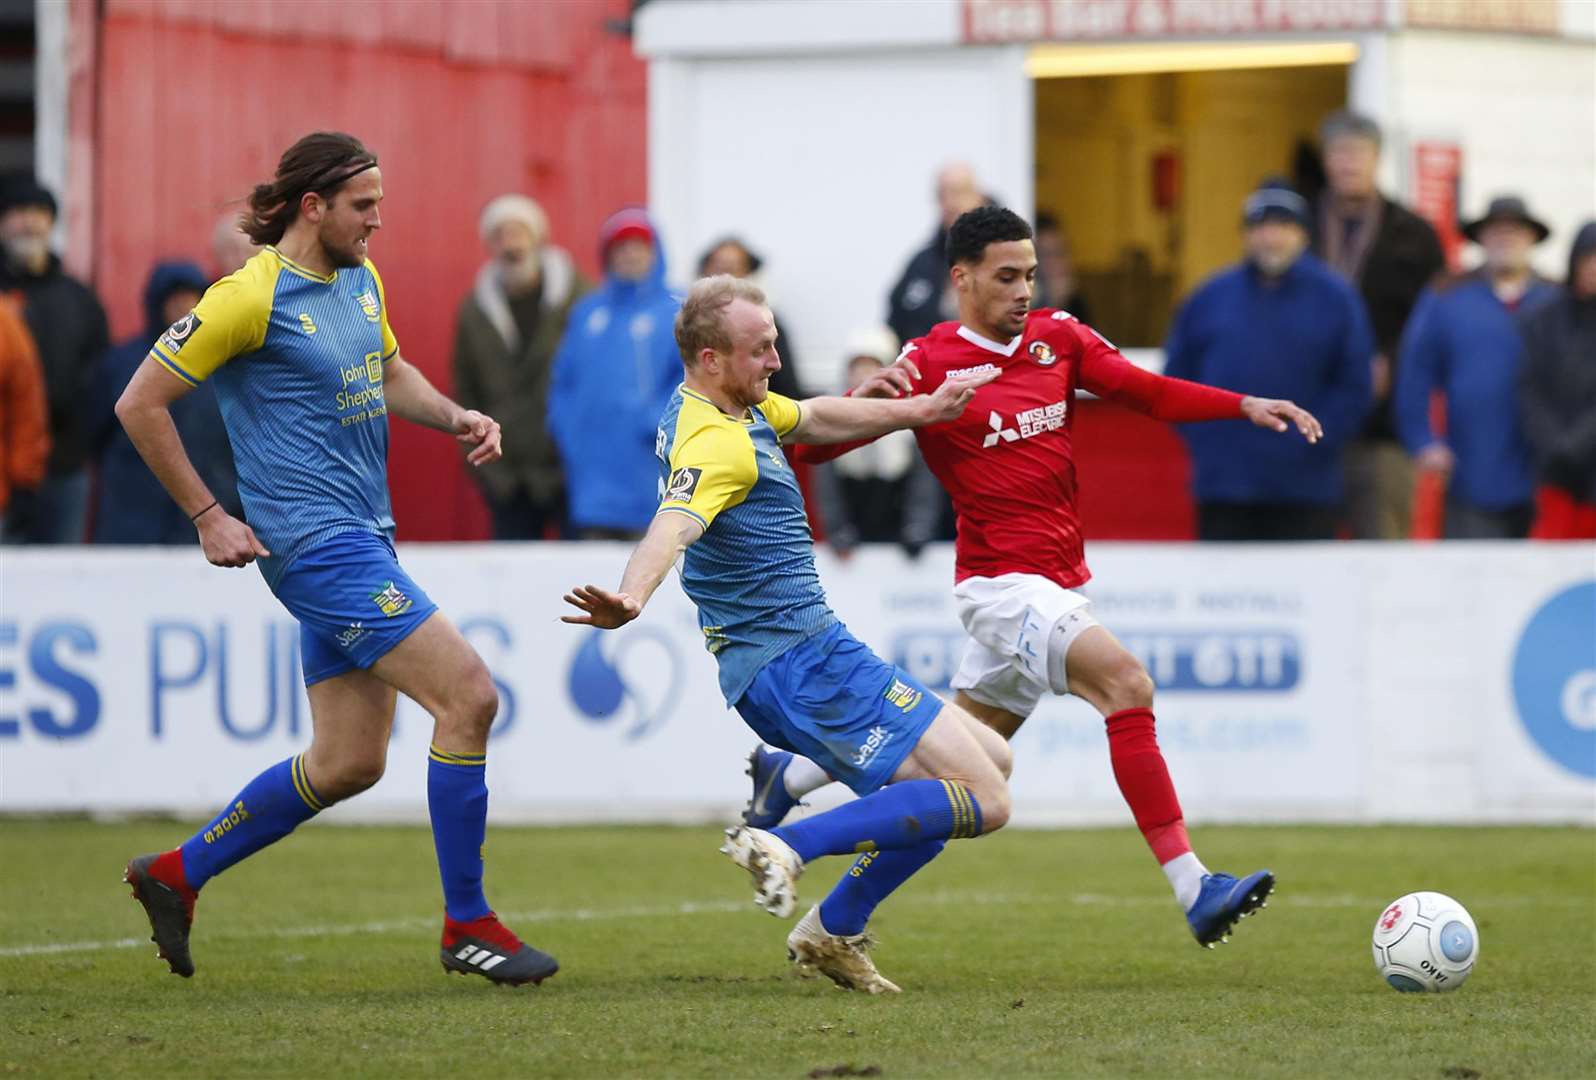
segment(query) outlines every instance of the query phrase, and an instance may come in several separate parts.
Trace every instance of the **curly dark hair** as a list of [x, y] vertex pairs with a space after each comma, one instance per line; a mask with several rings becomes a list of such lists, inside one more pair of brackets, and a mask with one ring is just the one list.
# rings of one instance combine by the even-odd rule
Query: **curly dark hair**
[[339, 132], [315, 132], [301, 138], [283, 153], [273, 181], [255, 186], [240, 219], [240, 227], [258, 246], [278, 243], [298, 214], [300, 201], [307, 192], [314, 192], [329, 200], [350, 178], [377, 166], [378, 158], [353, 136]]
[[992, 244], [1032, 239], [1034, 234], [1030, 225], [1021, 217], [1005, 207], [990, 205], [968, 211], [958, 217], [949, 229], [946, 242], [946, 256], [949, 266], [964, 263], [972, 264], [980, 262], [988, 245]]

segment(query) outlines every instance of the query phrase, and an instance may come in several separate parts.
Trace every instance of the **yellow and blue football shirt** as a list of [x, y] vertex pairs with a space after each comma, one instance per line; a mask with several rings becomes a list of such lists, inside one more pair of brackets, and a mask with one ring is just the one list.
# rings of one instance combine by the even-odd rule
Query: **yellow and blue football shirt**
[[189, 385], [212, 381], [233, 450], [242, 502], [250, 525], [273, 556], [259, 561], [267, 582], [274, 587], [292, 560], [304, 550], [341, 533], [367, 532], [391, 537], [394, 524], [386, 478], [388, 435], [383, 367], [399, 350], [388, 321], [382, 282], [371, 262], [318, 275], [268, 246], [237, 271], [210, 286], [194, 310], [167, 329], [152, 348], [151, 357]]
[[686, 550], [681, 567], [682, 587], [697, 607], [707, 647], [719, 663], [720, 686], [728, 703], [736, 703], [765, 664], [838, 621], [827, 605], [814, 562], [812, 538], [799, 487], [780, 448], [780, 439], [798, 426], [802, 409], [796, 401], [772, 393], [743, 419], [727, 415], [706, 398], [681, 385], [673, 394], [662, 417], [656, 444], [663, 488], [658, 513], [683, 513], [705, 527], [704, 536]]

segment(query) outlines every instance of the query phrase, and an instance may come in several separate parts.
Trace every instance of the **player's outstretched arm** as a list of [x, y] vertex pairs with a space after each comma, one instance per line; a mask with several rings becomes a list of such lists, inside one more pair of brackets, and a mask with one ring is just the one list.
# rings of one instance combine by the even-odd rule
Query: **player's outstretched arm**
[[502, 457], [500, 425], [490, 417], [474, 410], [467, 410], [435, 389], [422, 372], [396, 354], [384, 367], [384, 395], [389, 411], [400, 418], [437, 430], [452, 433], [468, 451], [467, 461], [475, 467]]
[[561, 617], [562, 622], [612, 629], [622, 626], [636, 618], [686, 548], [702, 536], [705, 530], [698, 521], [684, 513], [665, 511], [657, 513], [649, 529], [632, 554], [617, 592], [611, 592], [592, 585], [574, 587], [563, 599], [580, 610], [580, 614], [568, 614]]
[[1319, 421], [1307, 410], [1288, 400], [1267, 399], [1248, 396], [1243, 398], [1240, 405], [1243, 416], [1254, 424], [1279, 432], [1284, 432], [1294, 425], [1309, 444], [1317, 443], [1323, 436], [1323, 429]]
[[945, 380], [934, 393], [901, 399], [878, 399], [831, 397], [811, 398], [803, 402], [800, 422], [788, 438], [792, 441], [814, 444], [827, 444], [874, 438], [889, 431], [922, 427], [953, 420], [961, 414], [979, 388], [997, 377], [1000, 372], [994, 370]]
[[1100, 338], [1095, 342], [1088, 342], [1080, 370], [1081, 387], [1103, 398], [1163, 421], [1177, 423], [1244, 418], [1257, 425], [1283, 432], [1294, 424], [1307, 441], [1314, 444], [1324, 436], [1321, 424], [1311, 413], [1290, 401], [1251, 397], [1188, 380], [1141, 371]]
[[146, 358], [117, 402], [114, 410], [137, 451], [174, 501], [195, 523], [206, 559], [216, 566], [241, 567], [270, 553], [248, 525], [225, 512], [192, 465], [170, 415], [170, 406], [193, 389], [152, 358]]

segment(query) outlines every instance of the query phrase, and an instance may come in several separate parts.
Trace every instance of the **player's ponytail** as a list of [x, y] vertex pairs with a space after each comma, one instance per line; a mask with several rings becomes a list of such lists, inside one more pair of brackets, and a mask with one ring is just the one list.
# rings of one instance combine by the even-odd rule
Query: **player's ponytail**
[[328, 199], [349, 179], [377, 165], [377, 157], [352, 135], [336, 132], [316, 132], [301, 138], [282, 154], [274, 179], [254, 187], [240, 221], [240, 228], [257, 245], [277, 244], [297, 216], [302, 196], [312, 191]]

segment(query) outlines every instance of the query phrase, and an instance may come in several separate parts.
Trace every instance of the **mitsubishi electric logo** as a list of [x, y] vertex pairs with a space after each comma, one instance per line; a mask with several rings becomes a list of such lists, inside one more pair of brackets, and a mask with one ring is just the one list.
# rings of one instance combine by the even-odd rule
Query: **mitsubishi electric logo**
[[994, 411], [989, 414], [990, 431], [983, 440], [983, 448], [995, 447], [1000, 442], [1014, 442], [1064, 427], [1067, 419], [1068, 400], [1061, 400], [1054, 403], [1024, 411], [1016, 415], [1014, 428], [1005, 428], [1002, 415]]
[[991, 431], [984, 439], [982, 448], [988, 448], [996, 445], [1000, 440], [1010, 442], [1018, 440], [1020, 436], [1019, 431], [1004, 428], [1002, 415], [994, 411], [989, 414], [989, 424]]

